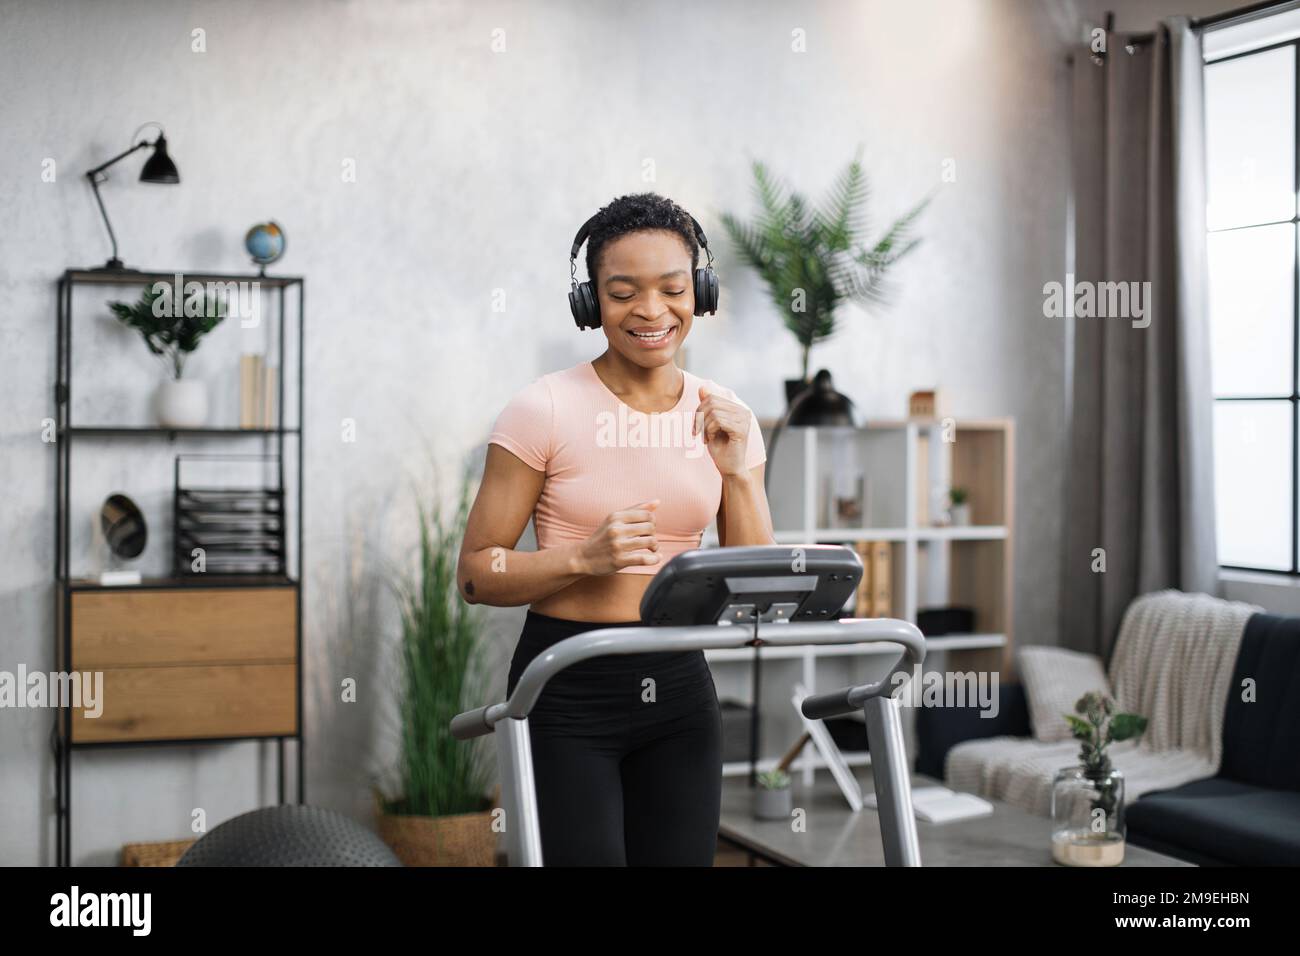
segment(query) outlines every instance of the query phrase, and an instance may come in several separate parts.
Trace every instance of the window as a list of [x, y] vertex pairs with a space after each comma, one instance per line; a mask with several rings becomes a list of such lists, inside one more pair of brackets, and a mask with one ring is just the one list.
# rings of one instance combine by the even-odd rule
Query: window
[[1298, 574], [1298, 431], [1300, 411], [1298, 339], [1297, 192], [1300, 185], [1300, 155], [1297, 151], [1297, 89], [1300, 85], [1300, 39], [1292, 38], [1214, 57], [1211, 48], [1226, 49], [1225, 37], [1206, 38], [1205, 80], [1208, 258], [1214, 424], [1217, 535], [1220, 561], [1223, 566]]

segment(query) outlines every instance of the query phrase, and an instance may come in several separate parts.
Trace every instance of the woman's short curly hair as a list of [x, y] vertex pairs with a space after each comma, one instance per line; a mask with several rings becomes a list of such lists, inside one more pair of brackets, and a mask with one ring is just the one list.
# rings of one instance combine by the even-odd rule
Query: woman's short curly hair
[[606, 245], [623, 235], [644, 230], [666, 230], [679, 235], [692, 256], [692, 274], [698, 266], [699, 248], [690, 214], [672, 200], [652, 192], [620, 196], [600, 209], [591, 223], [587, 240], [586, 264], [588, 277], [594, 286], [596, 279], [596, 269]]

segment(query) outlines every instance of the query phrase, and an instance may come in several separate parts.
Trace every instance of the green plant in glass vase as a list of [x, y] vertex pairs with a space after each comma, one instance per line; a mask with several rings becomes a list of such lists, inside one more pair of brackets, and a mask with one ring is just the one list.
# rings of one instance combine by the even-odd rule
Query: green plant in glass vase
[[1139, 715], [1117, 712], [1115, 703], [1105, 694], [1089, 691], [1076, 702], [1076, 714], [1064, 714], [1074, 738], [1080, 741], [1079, 765], [1062, 769], [1055, 777], [1052, 788], [1052, 856], [1057, 862], [1072, 866], [1112, 866], [1123, 862], [1126, 833], [1124, 819], [1124, 777], [1112, 764], [1108, 748], [1113, 743], [1133, 739], [1141, 735], [1147, 726], [1147, 719]]
[[1112, 762], [1107, 750], [1110, 744], [1138, 737], [1146, 730], [1147, 718], [1135, 714], [1114, 712], [1115, 704], [1111, 698], [1098, 692], [1087, 692], [1075, 703], [1076, 715], [1064, 714], [1075, 739], [1081, 742], [1080, 761], [1085, 776], [1097, 786], [1098, 796], [1093, 805], [1111, 818], [1115, 813], [1117, 798]]

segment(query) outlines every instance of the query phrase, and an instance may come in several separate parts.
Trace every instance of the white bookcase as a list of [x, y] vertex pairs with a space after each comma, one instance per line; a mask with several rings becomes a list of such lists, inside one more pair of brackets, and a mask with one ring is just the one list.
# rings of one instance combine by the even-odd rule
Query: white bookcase
[[[772, 422], [763, 425], [771, 472], [768, 495], [778, 544], [884, 541], [891, 545], [892, 616], [916, 623], [918, 609], [951, 605], [973, 609], [975, 632], [928, 639], [925, 670], [1005, 670], [1012, 644], [1011, 564], [1012, 550], [1014, 427], [1010, 419], [879, 420], [858, 428], [787, 428], [774, 451], [771, 446]], [[760, 770], [773, 767], [801, 732], [790, 700], [796, 682], [813, 692], [879, 678], [901, 649], [895, 644], [830, 647], [762, 648], [763, 674], [760, 705], [762, 724]], [[751, 700], [753, 649], [707, 651], [721, 699]], [[957, 528], [931, 519], [947, 515], [947, 492], [953, 486], [967, 489], [971, 524]], [[834, 494], [859, 498], [861, 515], [849, 521], [835, 520], [830, 498]], [[809, 745], [794, 766], [810, 784], [813, 771], [824, 764]], [[724, 762], [724, 775], [747, 774], [748, 761]], [[845, 754], [850, 764], [870, 763], [867, 753]], [[716, 530], [710, 529], [702, 543], [717, 546]]]

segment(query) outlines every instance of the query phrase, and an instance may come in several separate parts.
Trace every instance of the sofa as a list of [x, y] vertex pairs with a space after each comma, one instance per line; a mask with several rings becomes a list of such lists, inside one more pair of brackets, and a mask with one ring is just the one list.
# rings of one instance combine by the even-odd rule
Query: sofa
[[[1200, 865], [1300, 865], [1300, 617], [1284, 617], [1260, 612], [1252, 614], [1245, 623], [1223, 706], [1222, 751], [1217, 773], [1175, 787], [1146, 792], [1126, 805], [1127, 838], [1134, 844]], [[1023, 684], [1000, 686], [997, 716], [982, 717], [977, 706], [916, 709], [917, 772], [946, 780], [945, 766], [953, 748], [970, 740], [998, 737], [1023, 738], [1026, 749], [1035, 747], [1031, 710]]]

